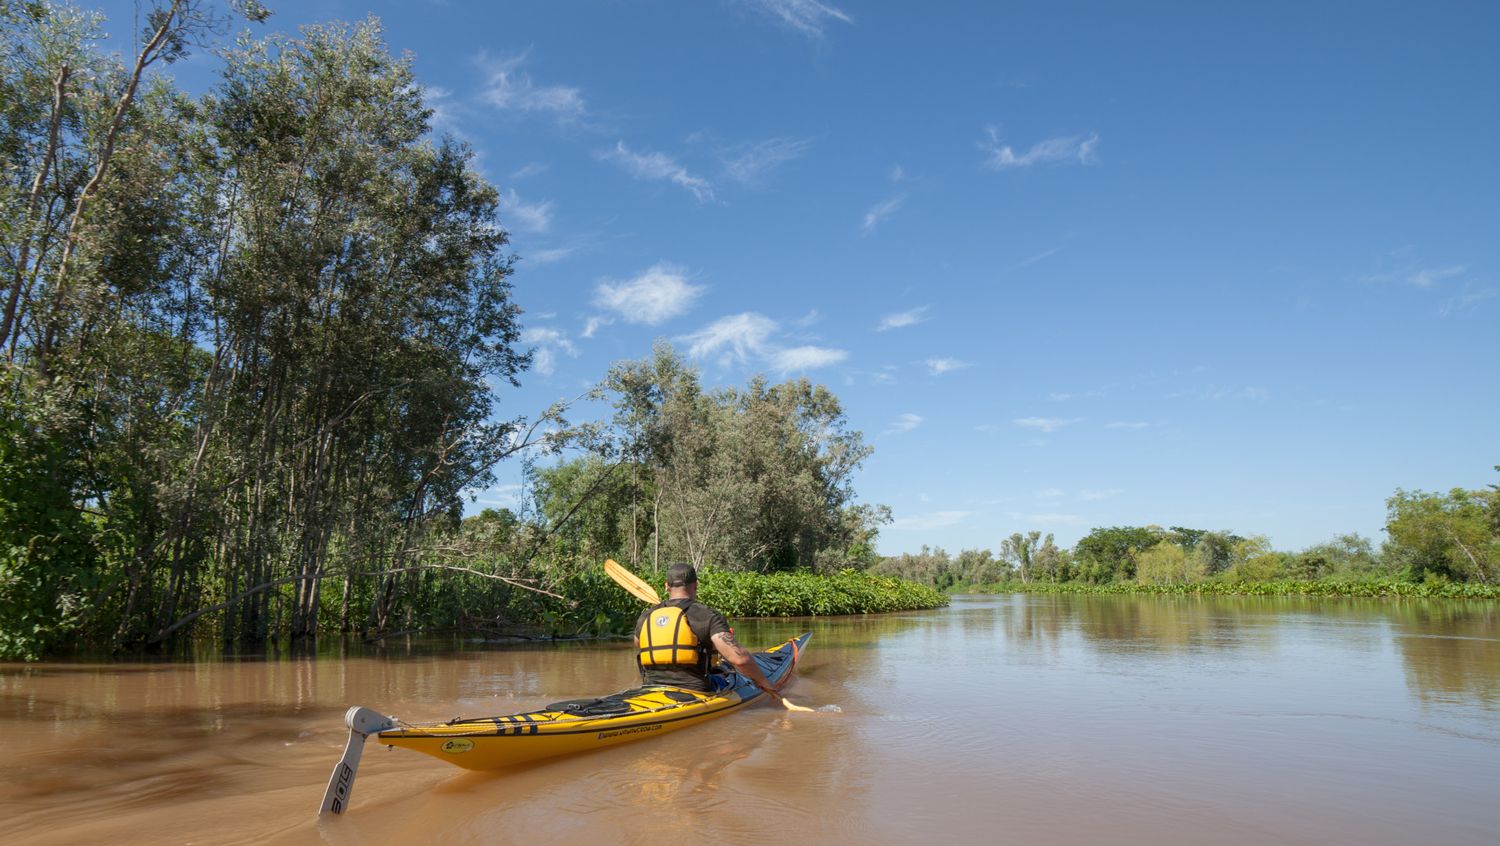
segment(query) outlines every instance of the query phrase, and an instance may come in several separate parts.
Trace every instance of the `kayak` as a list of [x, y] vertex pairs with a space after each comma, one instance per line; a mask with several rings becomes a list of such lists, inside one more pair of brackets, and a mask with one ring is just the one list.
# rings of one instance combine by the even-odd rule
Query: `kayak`
[[[592, 750], [662, 735], [725, 715], [758, 699], [763, 694], [751, 681], [721, 662], [722, 673], [716, 673], [716, 692], [703, 692], [668, 686], [645, 686], [598, 698], [555, 703], [538, 710], [510, 715], [416, 724], [401, 723], [370, 734], [381, 744], [410, 749], [470, 770], [492, 770], [516, 764]], [[812, 633], [808, 632], [752, 656], [773, 686], [781, 687], [789, 679]]]

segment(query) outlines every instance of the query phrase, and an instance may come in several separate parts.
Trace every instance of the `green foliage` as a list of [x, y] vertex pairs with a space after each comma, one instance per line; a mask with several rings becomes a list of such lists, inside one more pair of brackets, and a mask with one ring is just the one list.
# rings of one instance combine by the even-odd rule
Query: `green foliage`
[[1418, 579], [1430, 574], [1456, 580], [1473, 579], [1488, 584], [1500, 578], [1500, 533], [1494, 526], [1495, 493], [1454, 488], [1447, 495], [1399, 490], [1387, 501], [1389, 541], [1385, 553], [1387, 559], [1403, 569], [1411, 578]]
[[1131, 527], [1095, 528], [1074, 546], [1074, 555], [1078, 572], [1078, 577], [1089, 583], [1103, 583], [1134, 578], [1134, 555], [1137, 551], [1151, 548], [1161, 540], [1158, 532], [1149, 528]]
[[78, 452], [48, 420], [47, 409], [10, 394], [0, 396], [0, 660], [35, 659], [70, 635], [87, 605], [90, 590], [96, 586], [98, 555], [94, 543], [94, 528], [73, 500], [85, 470], [77, 459]]
[[816, 616], [874, 613], [942, 607], [948, 605], [949, 599], [937, 590], [901, 579], [848, 569], [831, 575], [804, 573], [759, 574], [714, 570], [700, 574], [700, 599], [730, 617]]
[[1180, 545], [1169, 541], [1163, 541], [1150, 548], [1139, 552], [1135, 557], [1136, 578], [1141, 584], [1158, 585], [1189, 584], [1201, 581], [1206, 574], [1207, 568], [1202, 558], [1195, 554], [1191, 554]]
[[1367, 597], [1419, 597], [1469, 599], [1500, 599], [1500, 586], [1473, 583], [1417, 582], [1388, 577], [1362, 581], [1327, 579], [1310, 581], [1288, 580], [1253, 582], [1218, 580], [1195, 583], [1155, 584], [1129, 583], [1091, 584], [1079, 582], [1057, 583], [1024, 583], [1016, 581], [974, 587], [973, 591], [983, 593], [1026, 593], [1200, 595]]
[[644, 480], [633, 476], [632, 508], [645, 507], [652, 534], [652, 561], [685, 560], [698, 566], [765, 571], [863, 566], [871, 562], [876, 527], [890, 518], [887, 510], [853, 505], [852, 475], [871, 451], [860, 432], [849, 429], [839, 398], [825, 388], [801, 378], [774, 385], [757, 376], [744, 387], [704, 392], [696, 371], [666, 343], [660, 343], [648, 359], [617, 364], [605, 382], [615, 401], [615, 425], [625, 435], [625, 454], [645, 472]]

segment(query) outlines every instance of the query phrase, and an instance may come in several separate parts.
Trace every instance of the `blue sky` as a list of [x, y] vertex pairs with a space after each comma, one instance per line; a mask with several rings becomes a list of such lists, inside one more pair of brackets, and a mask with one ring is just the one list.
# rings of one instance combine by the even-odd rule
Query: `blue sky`
[[[933, 3], [790, 0], [272, 3], [271, 28], [380, 16], [393, 50], [410, 50], [441, 130], [471, 143], [481, 172], [505, 191], [504, 220], [521, 261], [513, 281], [538, 366], [502, 398], [501, 415], [534, 414], [553, 400], [580, 394], [617, 360], [643, 357], [660, 337], [693, 354], [710, 385], [805, 375], [832, 387], [876, 451], [855, 481], [861, 500], [891, 505], [897, 521], [882, 532], [882, 552], [991, 547], [1013, 531], [1045, 530], [1070, 545], [1094, 526], [1159, 523], [1267, 535], [1278, 548], [1299, 548], [1351, 530], [1380, 540], [1385, 498], [1396, 489], [1489, 485], [1500, 457], [1500, 62], [1500, 5], [1493, 3]], [[473, 509], [514, 502], [518, 468], [504, 468], [502, 487], [478, 493]], [[202, 55], [172, 71], [195, 88], [217, 61]], [[111, 30], [128, 33], [131, 3], [110, 3]]]

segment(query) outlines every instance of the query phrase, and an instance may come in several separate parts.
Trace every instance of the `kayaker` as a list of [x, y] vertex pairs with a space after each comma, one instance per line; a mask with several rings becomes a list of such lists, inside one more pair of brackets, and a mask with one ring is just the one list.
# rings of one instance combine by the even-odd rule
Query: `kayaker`
[[779, 699], [779, 695], [750, 654], [738, 643], [723, 614], [696, 600], [698, 581], [695, 568], [686, 562], [668, 566], [665, 584], [668, 598], [640, 614], [635, 629], [637, 656], [644, 685], [667, 685], [702, 691], [716, 691], [715, 678], [710, 672], [715, 651], [760, 690]]

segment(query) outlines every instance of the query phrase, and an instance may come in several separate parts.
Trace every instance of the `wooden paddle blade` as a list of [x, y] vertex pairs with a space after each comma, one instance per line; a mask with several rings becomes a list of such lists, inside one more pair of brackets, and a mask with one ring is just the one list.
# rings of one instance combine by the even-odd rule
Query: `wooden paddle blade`
[[628, 592], [640, 599], [654, 605], [660, 602], [657, 592], [648, 584], [612, 559], [607, 559], [604, 564], [604, 568], [607, 575]]
[[815, 709], [801, 705], [797, 705], [782, 697], [781, 701], [786, 710], [796, 712], [814, 712]]

